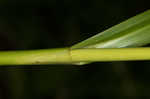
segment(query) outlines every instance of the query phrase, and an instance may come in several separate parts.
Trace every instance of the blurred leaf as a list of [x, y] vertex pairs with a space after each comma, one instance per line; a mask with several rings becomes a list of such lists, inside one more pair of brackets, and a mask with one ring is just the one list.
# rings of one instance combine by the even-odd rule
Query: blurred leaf
[[[108, 29], [103, 32], [100, 33], [90, 38], [75, 45], [71, 47], [72, 49], [81, 48], [114, 48], [131, 47], [136, 47], [143, 46], [149, 43], [150, 43], [150, 10], [146, 11], [145, 12], [131, 18], [123, 22]], [[81, 65], [86, 63], [83, 62], [79, 62], [81, 63], [76, 63], [80, 65]]]

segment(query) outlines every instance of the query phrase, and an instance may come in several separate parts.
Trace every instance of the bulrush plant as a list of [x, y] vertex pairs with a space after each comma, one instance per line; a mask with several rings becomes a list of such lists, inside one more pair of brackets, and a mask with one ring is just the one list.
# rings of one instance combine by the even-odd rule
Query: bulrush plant
[[1, 51], [0, 54], [0, 65], [27, 65], [46, 64], [73, 64], [82, 65], [87, 64], [93, 62], [116, 61], [145, 60], [150, 60], [150, 48], [148, 47], [140, 47], [150, 43], [150, 10], [148, 10], [125, 21], [106, 30], [98, 34], [70, 47], [62, 48], [46, 49], [38, 50], [34, 50], [14, 51]]

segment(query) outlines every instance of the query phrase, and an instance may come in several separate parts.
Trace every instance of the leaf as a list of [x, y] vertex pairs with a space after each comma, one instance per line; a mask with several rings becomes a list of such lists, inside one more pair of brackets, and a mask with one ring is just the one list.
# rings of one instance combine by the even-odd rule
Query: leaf
[[[146, 11], [125, 21], [106, 30], [90, 38], [72, 46], [71, 49], [86, 48], [115, 48], [132, 47], [136, 47], [143, 46], [149, 43], [150, 43], [150, 10], [149, 10], [147, 11]], [[85, 64], [84, 62], [83, 62], [79, 62], [81, 63], [76, 63], [80, 65]]]
[[86, 40], [74, 45], [74, 46], [70, 47], [73, 49], [80, 48], [114, 48], [131, 47], [136, 47], [145, 45], [149, 43], [150, 43], [150, 10], [147, 11], [143, 13], [133, 17], [123, 22], [108, 29], [103, 32], [100, 33]]

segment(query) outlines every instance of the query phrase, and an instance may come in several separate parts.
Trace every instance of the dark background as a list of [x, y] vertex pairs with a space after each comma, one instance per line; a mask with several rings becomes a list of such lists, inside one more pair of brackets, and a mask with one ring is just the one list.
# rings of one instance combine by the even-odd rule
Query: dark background
[[[70, 46], [79, 42], [100, 32], [133, 16], [146, 10], [150, 7], [150, 3], [149, 0], [48, 0], [35, 0], [0, 0], [0, 50], [17, 50], [40, 49], [53, 48]], [[137, 99], [150, 98], [150, 61], [137, 61], [135, 62], [104, 62], [94, 63], [82, 66], [66, 65], [50, 65], [42, 66], [44, 65], [30, 66], [0, 66], [0, 99], [92, 99], [121, 99], [128, 98]]]

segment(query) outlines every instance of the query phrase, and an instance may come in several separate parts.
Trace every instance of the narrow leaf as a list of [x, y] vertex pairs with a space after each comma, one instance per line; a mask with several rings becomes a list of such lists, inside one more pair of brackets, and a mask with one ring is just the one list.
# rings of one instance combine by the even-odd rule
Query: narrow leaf
[[106, 30], [105, 31], [98, 34], [88, 39], [77, 44], [73, 46], [72, 45], [72, 49], [81, 48], [114, 48], [131, 47], [136, 47], [145, 45], [149, 43], [150, 43], [150, 10], [148, 10], [143, 13], [133, 17], [117, 25], [113, 26], [113, 27]]

